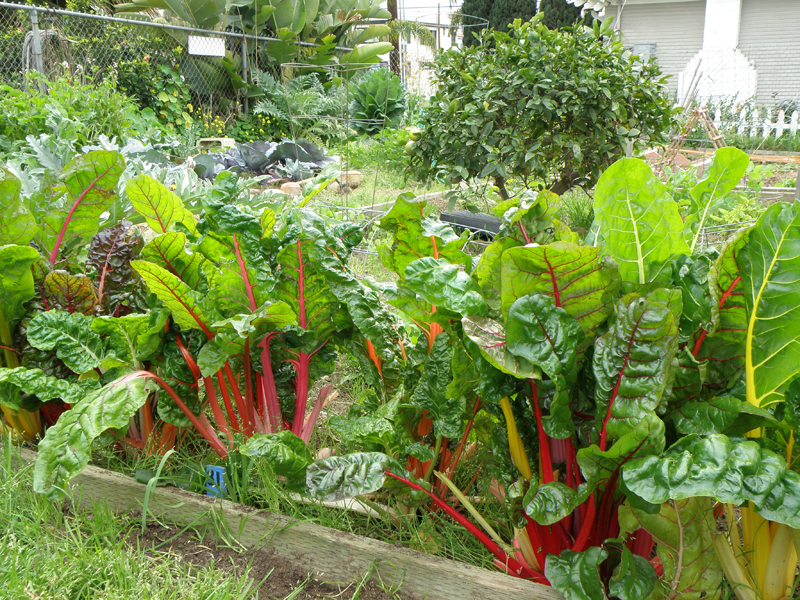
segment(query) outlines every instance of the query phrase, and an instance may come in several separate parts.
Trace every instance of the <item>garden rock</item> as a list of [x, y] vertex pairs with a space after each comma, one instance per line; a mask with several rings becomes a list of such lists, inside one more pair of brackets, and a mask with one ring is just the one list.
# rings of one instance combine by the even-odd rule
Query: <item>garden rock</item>
[[343, 171], [337, 179], [338, 182], [343, 192], [356, 189], [363, 183], [364, 177], [359, 171], [353, 170]]
[[286, 182], [280, 186], [280, 191], [288, 194], [295, 195], [300, 195], [302, 192], [302, 186], [297, 182]]

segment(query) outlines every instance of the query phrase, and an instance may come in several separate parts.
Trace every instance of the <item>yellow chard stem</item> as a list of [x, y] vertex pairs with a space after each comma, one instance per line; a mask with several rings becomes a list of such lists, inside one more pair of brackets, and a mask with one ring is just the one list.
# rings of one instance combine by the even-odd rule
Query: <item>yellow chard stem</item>
[[526, 529], [515, 529], [515, 538], [519, 545], [522, 555], [529, 566], [536, 571], [543, 572], [537, 560], [529, 537]]
[[768, 562], [772, 544], [771, 540], [769, 522], [756, 512], [752, 504], [748, 502], [747, 509], [749, 513], [751, 534], [752, 534], [752, 554], [750, 560], [754, 577], [758, 590], [763, 593], [766, 578]]
[[447, 486], [454, 495], [493, 540], [504, 549], [509, 556], [513, 556], [513, 550], [486, 521], [464, 495], [458, 487], [448, 478], [442, 473], [435, 471], [435, 475]]
[[752, 583], [746, 571], [736, 558], [726, 537], [722, 534], [713, 534], [713, 540], [714, 546], [719, 560], [726, 577], [731, 584], [738, 600], [757, 600]]
[[[2, 411], [9, 423], [14, 429], [18, 436], [28, 440], [32, 440], [43, 433], [38, 410], [32, 413], [22, 409], [17, 413], [9, 408], [2, 406]], [[0, 306], [0, 345], [5, 346], [3, 353], [5, 361], [6, 368], [16, 368], [20, 366], [17, 354], [13, 349], [13, 337], [8, 323]]]
[[532, 478], [532, 474], [527, 456], [524, 449], [522, 442], [516, 427], [513, 415], [508, 397], [504, 397], [500, 402], [503, 413], [506, 420], [509, 440], [509, 447], [512, 459], [517, 469], [519, 470], [523, 477], [529, 480]]
[[788, 525], [778, 524], [768, 559], [768, 567], [766, 571], [762, 589], [762, 600], [779, 600], [791, 594], [791, 589], [787, 589], [786, 579], [789, 569], [793, 575], [797, 565], [797, 556], [794, 550], [792, 538]]
[[742, 569], [746, 569], [746, 564], [744, 558], [741, 540], [739, 533], [738, 524], [732, 503], [724, 505], [726, 518], [730, 537], [730, 544], [734, 555], [742, 568]]

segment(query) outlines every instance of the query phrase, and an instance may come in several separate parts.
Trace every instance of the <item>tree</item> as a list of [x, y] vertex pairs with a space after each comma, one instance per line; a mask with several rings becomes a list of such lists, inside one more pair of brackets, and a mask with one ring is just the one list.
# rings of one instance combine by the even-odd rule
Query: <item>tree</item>
[[[581, 8], [564, 0], [540, 0], [539, 12], [543, 14], [543, 22], [549, 29], [559, 29], [563, 27], [571, 26], [578, 22], [582, 17], [581, 12]], [[587, 24], [590, 24], [593, 19], [587, 12], [586, 19]]]
[[537, 11], [536, 4], [536, 0], [494, 0], [490, 13], [489, 22], [489, 26], [496, 30], [506, 32], [515, 19], [521, 19], [523, 22], [531, 20]]
[[460, 10], [461, 18], [461, 22], [464, 28], [464, 38], [463, 45], [469, 47], [478, 45], [479, 41], [479, 34], [486, 28], [489, 21], [493, 0], [464, 0]]
[[476, 47], [452, 48], [440, 54], [434, 63], [438, 88], [421, 120], [422, 135], [412, 152], [412, 163], [432, 176], [444, 178], [454, 183], [462, 179], [493, 177], [503, 196], [507, 196], [505, 182], [511, 175], [519, 175], [526, 184], [544, 185], [559, 194], [577, 185], [591, 187], [606, 167], [623, 154], [629, 140], [639, 147], [666, 142], [673, 120], [666, 84], [657, 65], [640, 63], [610, 31], [610, 20], [602, 30], [596, 21], [593, 28], [581, 26], [559, 30], [548, 30], [539, 14], [529, 23], [514, 22], [508, 34], [495, 31], [482, 34]]

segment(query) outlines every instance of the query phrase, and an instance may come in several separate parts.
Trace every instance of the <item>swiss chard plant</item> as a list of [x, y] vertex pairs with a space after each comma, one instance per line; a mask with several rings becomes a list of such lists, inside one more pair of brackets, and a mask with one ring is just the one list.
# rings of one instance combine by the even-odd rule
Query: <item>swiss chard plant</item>
[[[370, 340], [373, 355], [389, 367], [399, 360], [398, 335], [390, 317], [375, 295], [357, 280], [347, 266], [350, 249], [361, 237], [353, 225], [330, 223], [301, 206], [263, 207], [257, 211], [238, 204], [239, 192], [236, 175], [223, 172], [204, 201], [204, 210], [197, 222], [190, 216], [177, 197], [159, 183], [143, 175], [127, 182], [134, 208], [157, 234], [141, 251], [140, 258], [129, 263], [148, 288], [152, 307], [148, 314], [95, 318], [58, 311], [44, 312], [31, 322], [39, 328], [27, 333], [38, 347], [55, 349], [75, 373], [99, 372], [99, 388], [81, 400], [50, 429], [40, 445], [35, 487], [53, 498], [62, 495], [67, 481], [86, 465], [94, 438], [107, 430], [130, 434], [133, 416], [139, 413], [140, 428], [149, 427], [153, 415], [173, 427], [193, 427], [222, 459], [235, 449], [249, 456], [266, 456], [280, 475], [302, 463], [283, 460], [305, 448], [332, 387], [324, 385], [314, 398], [309, 397], [315, 379], [333, 370], [336, 347], [347, 347], [367, 357], [365, 338]], [[77, 439], [67, 448], [64, 439]], [[361, 339], [360, 348], [350, 342]]]
[[[5, 367], [9, 369], [28, 368], [40, 370], [34, 380], [58, 374], [70, 380], [83, 373], [70, 371], [52, 352], [34, 347], [26, 333], [31, 318], [38, 311], [61, 310], [72, 315], [128, 314], [136, 303], [137, 281], [129, 264], [142, 244], [138, 232], [126, 221], [102, 229], [101, 218], [117, 198], [116, 189], [118, 178], [125, 168], [124, 160], [117, 152], [97, 151], [74, 158], [54, 181], [43, 181], [40, 190], [29, 195], [22, 195], [22, 182], [6, 170], [0, 170], [0, 207], [6, 217], [0, 227], [0, 245], [4, 250], [4, 277], [8, 288], [0, 328], [5, 355]], [[38, 414], [28, 412], [51, 400], [63, 398], [52, 391], [38, 393], [30, 379], [23, 387], [17, 386], [5, 396], [5, 411], [21, 411], [24, 427], [15, 429], [29, 438], [42, 433]], [[10, 374], [4, 370], [5, 385], [11, 387]], [[44, 416], [54, 418], [59, 413], [46, 410]]]
[[[676, 203], [643, 162], [627, 158], [612, 165], [599, 180], [594, 201], [596, 221], [586, 245], [550, 217], [555, 201], [549, 196], [501, 204], [504, 227], [473, 270], [449, 257], [411, 258], [404, 271], [413, 286], [415, 304], [437, 305], [434, 319], [460, 348], [460, 360], [443, 379], [451, 391], [468, 389], [506, 423], [506, 442], [514, 477], [503, 483], [516, 534], [507, 542], [487, 524], [445, 474], [437, 474], [485, 529], [481, 531], [415, 478], [389, 471], [389, 475], [431, 498], [433, 503], [464, 524], [494, 553], [500, 568], [519, 576], [550, 583], [568, 598], [720, 598], [723, 571], [741, 598], [778, 598], [787, 594], [795, 572], [792, 543], [798, 476], [786, 466], [795, 460], [792, 429], [796, 414], [790, 385], [798, 373], [796, 310], [791, 294], [796, 293], [800, 204], [771, 207], [751, 232], [742, 232], [721, 248], [700, 249], [699, 230], [746, 171], [748, 162], [740, 151], [727, 150], [717, 155], [705, 178], [692, 191], [693, 202], [684, 223]], [[716, 533], [714, 499], [734, 506], [743, 504], [743, 539], [732, 521], [730, 539]]]

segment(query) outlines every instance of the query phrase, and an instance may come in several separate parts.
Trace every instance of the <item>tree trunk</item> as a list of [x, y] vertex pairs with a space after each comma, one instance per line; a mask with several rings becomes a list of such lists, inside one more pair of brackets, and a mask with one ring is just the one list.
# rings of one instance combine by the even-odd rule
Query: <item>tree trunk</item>
[[498, 188], [498, 192], [502, 200], [508, 200], [510, 197], [506, 189], [504, 184], [506, 179], [497, 175], [494, 179], [495, 183]]
[[[390, 41], [394, 48], [390, 53], [389, 62], [390, 70], [399, 76], [401, 75], [400, 62], [399, 41], [399, 37], [392, 37], [390, 33]], [[388, 0], [387, 5], [387, 9], [392, 17], [387, 21], [397, 20], [397, 0]]]
[[560, 178], [549, 190], [557, 195], [561, 195], [573, 187], [574, 183], [578, 176], [578, 172], [572, 170], [562, 173]]

